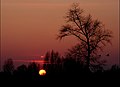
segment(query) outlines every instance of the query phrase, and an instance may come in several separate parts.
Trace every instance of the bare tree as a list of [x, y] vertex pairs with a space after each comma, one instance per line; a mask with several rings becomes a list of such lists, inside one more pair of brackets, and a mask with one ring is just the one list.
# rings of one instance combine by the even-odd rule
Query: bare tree
[[93, 20], [91, 15], [90, 14], [86, 16], [87, 15], [83, 15], [83, 11], [84, 12], [81, 8], [80, 10], [79, 4], [74, 3], [70, 9], [69, 9], [67, 14], [66, 15], [65, 19], [66, 19], [67, 24], [62, 26], [62, 27], [59, 31], [59, 33], [57, 39], [61, 39], [60, 40], [64, 37], [69, 36], [74, 36], [80, 41], [81, 49], [86, 53], [84, 57], [85, 57], [86, 61], [86, 66], [89, 71], [90, 62], [91, 57], [92, 59], [92, 54], [95, 54], [98, 50], [104, 48], [102, 47], [106, 45], [106, 43], [111, 43], [110, 41], [112, 36], [112, 32], [110, 30], [106, 30], [103, 24], [98, 20]]

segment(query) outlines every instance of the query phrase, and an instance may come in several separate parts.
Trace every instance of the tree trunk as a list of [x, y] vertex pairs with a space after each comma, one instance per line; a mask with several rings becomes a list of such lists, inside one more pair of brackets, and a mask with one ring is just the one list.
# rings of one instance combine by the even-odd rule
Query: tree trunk
[[87, 47], [88, 45], [87, 53], [86, 66], [88, 72], [91, 70], [89, 69], [90, 63], [90, 48], [89, 39], [87, 39]]

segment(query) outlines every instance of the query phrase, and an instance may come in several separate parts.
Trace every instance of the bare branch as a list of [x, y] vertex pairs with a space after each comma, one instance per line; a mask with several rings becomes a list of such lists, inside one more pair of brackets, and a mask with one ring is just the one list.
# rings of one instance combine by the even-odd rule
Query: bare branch
[[91, 63], [90, 61], [91, 57], [92, 57], [96, 56], [94, 55], [97, 51], [98, 49], [102, 50], [102, 47], [106, 45], [107, 43], [111, 43], [111, 41], [112, 33], [108, 30], [105, 29], [103, 24], [98, 20], [93, 20], [91, 15], [90, 14], [87, 16], [83, 16], [83, 10], [79, 8], [79, 5], [77, 4], [73, 4], [73, 6], [69, 9], [67, 14], [66, 17], [67, 21], [67, 25], [62, 26], [62, 27], [59, 31], [59, 33], [58, 38], [61, 39], [64, 37], [69, 36], [74, 36], [81, 41], [80, 42], [81, 49], [80, 49], [82, 53], [81, 55], [85, 58], [87, 62], [86, 62], [88, 69], [90, 64]]

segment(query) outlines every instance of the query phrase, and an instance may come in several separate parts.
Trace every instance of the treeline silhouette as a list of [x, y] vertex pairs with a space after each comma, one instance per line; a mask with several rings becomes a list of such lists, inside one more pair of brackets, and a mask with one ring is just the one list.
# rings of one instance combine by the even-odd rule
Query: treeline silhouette
[[[0, 72], [0, 83], [5, 82], [6, 84], [4, 84], [5, 86], [8, 82], [10, 84], [18, 83], [19, 84], [25, 84], [30, 85], [32, 84], [37, 85], [35, 84], [42, 85], [47, 85], [49, 82], [49, 85], [57, 84], [61, 85], [62, 84], [73, 84], [86, 85], [86, 83], [92, 83], [90, 84], [99, 83], [107, 83], [108, 81], [108, 84], [115, 82], [116, 85], [120, 78], [120, 69], [117, 65], [113, 65], [110, 69], [106, 70], [103, 69], [105, 68], [95, 67], [94, 71], [93, 69], [89, 71], [87, 69], [83, 63], [79, 60], [75, 60], [77, 59], [69, 56], [68, 58], [68, 55], [64, 57], [61, 57], [59, 53], [52, 50], [51, 52], [47, 52], [44, 59], [47, 63], [43, 64], [42, 68], [40, 65], [40, 64], [34, 62], [30, 63], [29, 64], [28, 66], [23, 64], [23, 65], [18, 66], [15, 70], [14, 65], [14, 63], [12, 59], [10, 59], [6, 60], [3, 66], [3, 70], [4, 71]], [[40, 76], [38, 72], [39, 72], [40, 69], [45, 69], [46, 71], [47, 72], [45, 76]]]

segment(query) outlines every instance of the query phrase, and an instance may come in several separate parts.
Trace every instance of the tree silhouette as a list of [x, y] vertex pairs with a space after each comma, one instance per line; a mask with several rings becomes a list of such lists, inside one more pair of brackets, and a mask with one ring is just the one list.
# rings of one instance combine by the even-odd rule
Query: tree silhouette
[[44, 60], [46, 63], [42, 66], [46, 69], [44, 70], [47, 70], [47, 74], [54, 74], [60, 72], [62, 69], [62, 61], [60, 60], [62, 60], [59, 53], [54, 51], [53, 49], [51, 52], [48, 51], [45, 56]]
[[29, 62], [28, 69], [28, 73], [30, 76], [34, 76], [35, 77], [39, 75], [38, 73], [40, 69], [40, 65], [34, 62], [30, 63]]
[[45, 55], [44, 61], [49, 63], [50, 61], [50, 52], [47, 52]]
[[[77, 44], [74, 46], [70, 49], [69, 48], [67, 53], [66, 51], [66, 56], [65, 54], [66, 58], [70, 58], [76, 61], [76, 63], [79, 63], [83, 69], [84, 68], [85, 68], [86, 63], [85, 62], [86, 51], [83, 50], [85, 49], [83, 49], [81, 44]], [[103, 66], [105, 66], [106, 61], [105, 60], [101, 58], [101, 55], [95, 54], [91, 54], [90, 65], [90, 70], [95, 72], [99, 70], [100, 71], [101, 70], [102, 71], [103, 70]]]
[[27, 74], [27, 66], [23, 64], [23, 65], [17, 67], [17, 74], [20, 76], [26, 76]]
[[12, 74], [14, 70], [14, 67], [13, 60], [10, 58], [6, 60], [3, 66], [4, 73], [5, 72], [11, 74]]
[[45, 56], [45, 59], [44, 60], [49, 63], [52, 64], [59, 64], [61, 62], [60, 55], [59, 53], [52, 50], [51, 52], [47, 52]]
[[80, 64], [84, 65], [85, 61], [84, 60], [84, 55], [86, 55], [86, 51], [85, 53], [83, 49], [82, 51], [82, 46], [79, 44], [77, 44], [74, 46], [70, 49], [69, 48], [67, 53], [66, 51], [66, 56], [67, 58], [71, 58], [75, 60], [75, 61], [80, 63]]
[[97, 54], [98, 49], [99, 50], [102, 50], [102, 47], [106, 45], [106, 43], [111, 43], [110, 41], [112, 36], [112, 32], [110, 30], [106, 30], [103, 24], [98, 20], [93, 20], [91, 15], [90, 14], [86, 16], [87, 15], [83, 15], [83, 11], [84, 10], [80, 9], [79, 4], [74, 3], [70, 9], [69, 9], [67, 14], [66, 15], [65, 19], [66, 19], [67, 24], [62, 26], [62, 27], [59, 31], [59, 33], [57, 39], [61, 39], [60, 40], [64, 37], [69, 36], [75, 36], [80, 42], [82, 53], [85, 54], [84, 57], [86, 62], [86, 66], [87, 70], [89, 70], [90, 62], [91, 59], [94, 58], [93, 54]]

